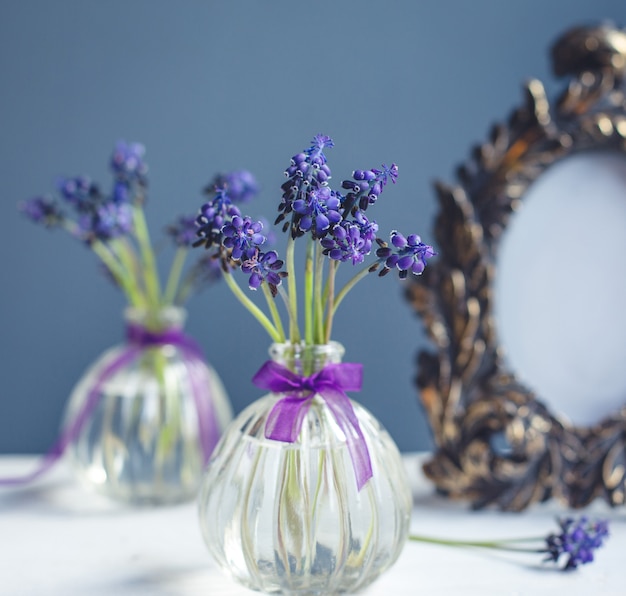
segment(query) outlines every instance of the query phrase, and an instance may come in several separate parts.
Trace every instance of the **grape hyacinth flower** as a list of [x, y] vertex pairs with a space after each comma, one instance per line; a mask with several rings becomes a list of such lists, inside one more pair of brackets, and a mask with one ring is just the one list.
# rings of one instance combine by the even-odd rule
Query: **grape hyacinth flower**
[[[288, 179], [281, 187], [283, 191], [282, 199], [278, 209], [279, 215], [274, 223], [279, 224], [292, 213], [292, 221], [287, 220], [283, 227], [283, 232], [291, 227], [291, 233], [293, 237], [303, 236], [311, 227], [305, 223], [306, 231], [301, 228], [300, 221], [304, 215], [310, 216], [313, 208], [309, 206], [311, 202], [310, 195], [328, 184], [331, 174], [324, 151], [325, 148], [331, 148], [335, 145], [330, 137], [319, 134], [314, 137], [309, 148], [304, 151], [293, 156], [289, 168], [284, 172]], [[333, 200], [330, 207], [332, 211], [336, 211], [336, 206]], [[294, 212], [295, 203], [299, 206], [300, 212]], [[323, 220], [320, 220], [320, 228], [324, 227]]]
[[592, 522], [583, 516], [578, 521], [571, 518], [562, 519], [558, 522], [561, 530], [560, 534], [550, 534], [546, 539], [546, 546], [545, 550], [548, 554], [546, 561], [558, 562], [562, 556], [568, 558], [563, 569], [576, 569], [579, 565], [592, 562], [594, 558], [594, 551], [601, 547], [608, 536], [608, 522], [604, 520]]
[[46, 196], [37, 197], [21, 202], [18, 207], [23, 214], [35, 223], [40, 223], [48, 228], [53, 228], [62, 225], [64, 221], [64, 214], [59, 208], [57, 202], [50, 197]]
[[221, 279], [224, 271], [233, 266], [237, 259], [253, 254], [256, 247], [266, 241], [260, 232], [263, 227], [263, 222], [251, 222], [249, 218], [242, 218], [240, 210], [234, 203], [250, 201], [258, 192], [258, 183], [252, 174], [246, 170], [238, 170], [230, 172], [216, 174], [211, 183], [204, 188], [204, 193], [210, 197], [202, 206], [197, 216], [193, 217], [182, 216], [168, 231], [171, 237], [179, 248], [167, 286], [176, 287], [181, 271], [183, 258], [188, 248], [202, 245], [211, 250], [199, 259], [186, 275], [178, 292], [178, 296], [182, 300], [194, 289]]
[[111, 195], [111, 200], [113, 203], [120, 204], [128, 203], [132, 202], [132, 198], [131, 191], [128, 184], [123, 181], [119, 180], [115, 181]]
[[204, 245], [204, 247], [208, 249], [214, 246], [220, 246], [224, 238], [223, 227], [230, 222], [233, 217], [242, 215], [239, 208], [233, 204], [228, 195], [226, 189], [216, 189], [214, 198], [201, 206], [200, 211], [196, 219], [197, 225], [197, 236], [200, 238], [194, 244], [194, 246]]
[[132, 230], [133, 224], [133, 216], [130, 206], [126, 204], [118, 204], [111, 202], [103, 204], [97, 208], [91, 216], [86, 216], [82, 219], [84, 226], [81, 231], [81, 235], [90, 243], [95, 239], [105, 242], [114, 238], [126, 235]]
[[340, 222], [342, 218], [340, 210], [341, 200], [326, 186], [322, 186], [304, 194], [302, 198], [298, 199], [293, 202], [293, 210], [297, 215], [297, 223], [299, 231], [303, 233], [312, 231], [314, 238], [323, 238], [328, 231], [331, 225]]
[[393, 249], [384, 243], [377, 251], [377, 256], [384, 259], [384, 267], [378, 275], [384, 275], [394, 268], [398, 269], [400, 278], [405, 279], [409, 272], [418, 275], [422, 273], [426, 265], [427, 259], [432, 257], [435, 253], [432, 247], [423, 243], [418, 235], [412, 234], [405, 238], [402, 234], [394, 230], [391, 234], [390, 239]]
[[308, 158], [308, 162], [314, 166], [320, 167], [326, 164], [327, 160], [323, 150], [326, 148], [330, 148], [334, 147], [334, 142], [328, 135], [318, 134], [313, 139], [310, 147], [305, 152]]
[[344, 220], [332, 228], [329, 236], [322, 240], [323, 253], [333, 260], [342, 261], [351, 261], [353, 265], [361, 263], [370, 253], [378, 231], [378, 226], [376, 222], [370, 221], [362, 211], [357, 211], [352, 220]]
[[210, 194], [217, 189], [225, 189], [231, 201], [235, 203], [246, 203], [258, 195], [259, 187], [255, 177], [248, 170], [237, 170], [230, 172], [217, 174], [209, 185], [205, 189], [206, 194]]
[[123, 180], [130, 184], [136, 182], [142, 185], [147, 184], [146, 175], [148, 170], [148, 166], [144, 160], [145, 148], [141, 143], [128, 143], [124, 141], [119, 141], [116, 146], [110, 161], [111, 168], [113, 173], [118, 180]]
[[62, 178], [57, 185], [62, 198], [66, 201], [77, 211], [83, 213], [89, 213], [93, 212], [94, 202], [100, 201], [100, 193], [98, 187], [86, 176], [76, 176], [78, 177]]
[[333, 227], [330, 234], [325, 238], [320, 241], [323, 248], [323, 254], [327, 255], [330, 259], [343, 262], [349, 261], [354, 265], [362, 263], [367, 255], [371, 252], [371, 242], [363, 233], [361, 228], [354, 222], [344, 221]]
[[[562, 556], [568, 558], [561, 569], [565, 571], [576, 569], [580, 565], [590, 563], [594, 560], [594, 552], [601, 547], [609, 536], [608, 521], [604, 520], [591, 521], [584, 516], [579, 519], [568, 518], [557, 521], [561, 530], [559, 534], [552, 533], [545, 537], [534, 537], [476, 541], [443, 539], [419, 535], [409, 535], [410, 541], [458, 547], [471, 547], [533, 554], [547, 554], [543, 561], [558, 563]], [[538, 546], [529, 546], [534, 542]]]
[[[364, 214], [365, 209], [377, 202], [389, 181], [395, 184], [398, 174], [398, 165], [353, 171], [353, 180], [343, 182], [341, 186], [349, 191], [345, 197], [330, 186], [331, 172], [325, 152], [335, 144], [328, 135], [318, 134], [313, 139], [309, 147], [294, 155], [285, 173], [288, 180], [281, 185], [282, 195], [275, 224], [281, 224], [282, 231], [288, 233], [284, 265], [275, 251], [266, 251], [267, 235], [261, 223], [241, 214], [232, 202], [228, 185], [215, 189], [216, 197], [201, 207], [197, 218], [198, 239], [193, 245], [211, 249], [214, 256], [220, 258], [226, 282], [237, 297], [266, 330], [275, 342], [285, 342], [287, 338], [274, 298], [279, 294], [286, 308], [290, 342], [295, 343], [304, 340], [307, 345], [322, 344], [329, 342], [335, 312], [347, 293], [367, 274], [382, 268], [381, 276], [396, 267], [402, 280], [410, 273], [420, 275], [428, 259], [434, 255], [434, 251], [414, 234], [406, 238], [395, 232], [391, 236], [392, 248], [378, 238], [378, 225]], [[295, 267], [295, 244], [302, 237], [306, 245], [304, 288], [304, 334], [300, 333], [298, 318], [298, 295]], [[261, 289], [265, 295], [269, 316], [248, 298], [232, 277], [237, 269], [248, 275], [248, 287], [253, 290]], [[335, 275], [341, 263], [364, 267], [340, 288], [335, 288]], [[375, 242], [381, 247], [369, 264], [364, 263], [371, 252]], [[287, 278], [286, 288], [280, 284], [283, 277]]]
[[[197, 239], [198, 228], [196, 216], [181, 216], [165, 230], [177, 249], [169, 273], [165, 290], [161, 290], [154, 252], [150, 239], [143, 209], [147, 184], [148, 165], [145, 161], [145, 148], [142, 144], [119, 141], [108, 161], [113, 179], [110, 193], [105, 193], [89, 176], [62, 177], [57, 184], [58, 200], [49, 196], [38, 197], [20, 203], [19, 208], [30, 220], [48, 227], [62, 228], [92, 249], [101, 260], [109, 277], [125, 294], [131, 306], [149, 310], [156, 310], [168, 305], [179, 304], [202, 282], [218, 278], [213, 269], [221, 265], [215, 258], [203, 259], [183, 275], [186, 255]], [[214, 197], [206, 209], [205, 223], [208, 227], [204, 231], [209, 241], [220, 242], [223, 237], [221, 227], [240, 211], [220, 192], [213, 191]], [[240, 171], [221, 175], [239, 194], [251, 196], [256, 184], [252, 175]], [[253, 235], [251, 241], [260, 241], [259, 235]]]
[[398, 167], [395, 163], [388, 167], [384, 163], [381, 170], [375, 168], [368, 170], [355, 170], [353, 173], [353, 180], [344, 180], [341, 187], [349, 191], [346, 196], [344, 202], [344, 207], [345, 211], [355, 214], [359, 211], [364, 211], [371, 205], [375, 203], [389, 180], [395, 185], [398, 175]]
[[263, 253], [257, 249], [253, 256], [242, 263], [241, 268], [243, 272], [250, 275], [249, 280], [249, 288], [256, 291], [264, 281], [269, 285], [272, 295], [276, 295], [278, 286], [281, 284], [282, 279], [286, 274], [280, 270], [283, 266], [283, 261], [278, 258], [278, 254], [273, 250]]
[[243, 257], [249, 259], [253, 257], [258, 249], [266, 240], [264, 236], [260, 233], [263, 227], [262, 223], [258, 221], [253, 222], [251, 218], [247, 216], [243, 217], [236, 215], [232, 217], [231, 221], [222, 227], [223, 241], [224, 247], [231, 249], [231, 258], [238, 260]]

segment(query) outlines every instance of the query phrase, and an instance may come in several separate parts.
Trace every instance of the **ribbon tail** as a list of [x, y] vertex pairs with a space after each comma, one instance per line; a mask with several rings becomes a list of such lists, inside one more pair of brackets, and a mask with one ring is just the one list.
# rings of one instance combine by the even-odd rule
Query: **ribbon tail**
[[286, 396], [278, 401], [271, 410], [266, 421], [265, 432], [265, 437], [269, 439], [291, 443], [296, 441], [300, 433], [305, 418], [310, 406], [313, 395], [309, 398], [302, 398], [291, 396]]
[[205, 357], [202, 349], [198, 343], [191, 337], [185, 333], [181, 333], [178, 337], [172, 339], [172, 344], [179, 347], [186, 353], [193, 356], [199, 360], [205, 361]]
[[210, 372], [201, 362], [192, 360], [189, 356], [196, 356], [194, 352], [189, 352], [184, 362], [188, 372], [193, 396], [195, 402], [198, 420], [198, 428], [200, 443], [206, 465], [221, 435], [216, 412], [212, 390], [212, 384], [213, 380]]
[[0, 486], [19, 486], [35, 480], [49, 470], [63, 455], [68, 445], [79, 436], [85, 423], [89, 418], [100, 399], [102, 386], [107, 379], [118, 370], [134, 359], [140, 348], [127, 347], [104, 366], [97, 376], [93, 386], [87, 395], [84, 403], [76, 415], [63, 429], [54, 444], [44, 456], [34, 471], [23, 476], [15, 477], [0, 478]]
[[328, 388], [324, 388], [320, 393], [333, 415], [337, 423], [345, 435], [347, 447], [353, 464], [357, 485], [359, 492], [373, 475], [371, 460], [366, 442], [350, 400], [345, 393]]

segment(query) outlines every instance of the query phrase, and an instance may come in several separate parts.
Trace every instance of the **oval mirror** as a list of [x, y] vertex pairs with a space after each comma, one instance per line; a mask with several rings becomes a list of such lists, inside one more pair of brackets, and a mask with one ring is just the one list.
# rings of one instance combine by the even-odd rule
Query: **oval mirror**
[[626, 286], [622, 262], [626, 247], [626, 106], [624, 90], [626, 67], [626, 33], [609, 25], [576, 28], [565, 33], [551, 48], [555, 75], [570, 78], [560, 97], [550, 103], [539, 80], [526, 83], [524, 103], [514, 110], [506, 123], [494, 125], [487, 142], [475, 147], [468, 162], [459, 167], [457, 185], [436, 184], [439, 206], [434, 232], [438, 257], [407, 289], [407, 297], [422, 320], [435, 349], [419, 353], [417, 387], [437, 448], [423, 469], [442, 494], [470, 501], [475, 508], [491, 505], [516, 511], [552, 497], [571, 507], [582, 507], [600, 496], [613, 506], [625, 504], [626, 470], [626, 317], [622, 315]]
[[510, 223], [501, 241], [496, 267], [494, 304], [495, 320], [506, 366], [550, 407], [576, 426], [591, 426], [618, 410], [626, 401], [626, 315], [626, 280], [624, 258], [626, 252], [626, 154], [597, 152], [577, 154], [559, 161], [532, 183], [524, 195], [523, 204]]

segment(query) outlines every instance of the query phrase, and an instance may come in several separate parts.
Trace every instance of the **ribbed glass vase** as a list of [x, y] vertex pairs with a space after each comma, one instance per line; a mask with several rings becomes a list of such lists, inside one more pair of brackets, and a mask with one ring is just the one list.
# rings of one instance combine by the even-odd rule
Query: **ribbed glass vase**
[[[355, 591], [365, 587], [396, 561], [407, 539], [412, 505], [411, 493], [398, 449], [389, 435], [375, 418], [355, 401], [351, 402], [368, 449], [373, 475], [359, 491], [355, 477], [355, 465], [348, 450], [346, 436], [324, 400], [316, 393], [306, 414], [297, 440], [291, 443], [265, 438], [265, 427], [269, 414], [284, 394], [270, 393], [245, 409], [227, 429], [208, 466], [199, 497], [200, 524], [206, 545], [218, 564], [246, 587], [268, 593], [297, 594], [330, 594]], [[326, 345], [308, 346], [275, 343], [270, 350], [272, 360], [303, 376], [311, 375], [331, 363], [340, 363], [344, 352], [340, 344], [332, 342]]]
[[232, 410], [222, 383], [215, 372], [206, 362], [193, 341], [182, 332], [186, 313], [182, 308], [168, 307], [154, 313], [133, 309], [126, 310], [127, 342], [105, 352], [86, 372], [70, 396], [64, 419], [64, 432], [71, 436], [67, 449], [73, 466], [81, 480], [101, 493], [118, 500], [140, 504], [164, 504], [193, 499], [197, 494], [204, 468], [222, 432], [232, 418]]

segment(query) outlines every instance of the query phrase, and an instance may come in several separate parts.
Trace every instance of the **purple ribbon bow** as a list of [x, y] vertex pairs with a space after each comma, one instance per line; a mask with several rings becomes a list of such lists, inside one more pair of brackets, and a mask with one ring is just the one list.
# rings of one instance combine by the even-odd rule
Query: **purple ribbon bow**
[[273, 407], [266, 422], [265, 433], [266, 438], [284, 442], [293, 443], [298, 439], [303, 423], [312, 401], [316, 394], [321, 395], [344, 434], [355, 472], [357, 487], [359, 491], [372, 476], [371, 461], [366, 442], [353, 408], [345, 391], [359, 391], [362, 386], [362, 365], [357, 363], [328, 364], [321, 370], [308, 377], [300, 376], [282, 365], [268, 360], [255, 375], [252, 380], [257, 387], [277, 393], [286, 393], [285, 397], [281, 398]]
[[130, 324], [127, 328], [127, 344], [99, 373], [82, 406], [74, 418], [64, 428], [54, 444], [43, 457], [36, 469], [30, 473], [20, 477], [0, 478], [0, 486], [21, 485], [33, 481], [50, 469], [62, 456], [70, 443], [77, 438], [102, 396], [103, 385], [111, 376], [138, 357], [144, 348], [166, 345], [173, 345], [181, 349], [185, 357], [184, 362], [187, 368], [198, 415], [199, 431], [200, 439], [205, 462], [207, 461], [219, 438], [219, 431], [211, 396], [204, 400], [202, 393], [210, 390], [210, 380], [204, 367], [197, 364], [204, 359], [201, 349], [195, 341], [178, 328], [170, 328], [160, 332], [152, 332], [139, 325]]

